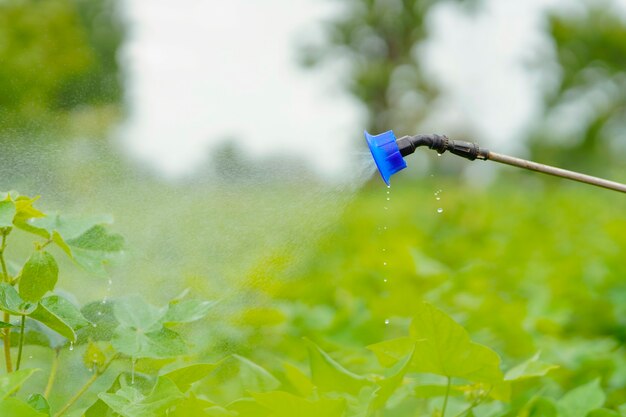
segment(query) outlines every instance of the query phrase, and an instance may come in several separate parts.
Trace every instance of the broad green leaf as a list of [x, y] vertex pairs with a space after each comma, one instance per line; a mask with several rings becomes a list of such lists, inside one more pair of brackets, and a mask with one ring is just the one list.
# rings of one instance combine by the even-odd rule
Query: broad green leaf
[[207, 301], [195, 300], [177, 300], [170, 303], [163, 319], [162, 318], [163, 323], [169, 324], [180, 323], [188, 323], [202, 319], [215, 304], [215, 302]]
[[24, 369], [16, 371], [9, 374], [0, 376], [0, 400], [4, 400], [19, 389], [32, 375], [38, 371], [38, 369]]
[[76, 340], [76, 335], [74, 329], [60, 317], [39, 303], [36, 309], [30, 316], [33, 319], [38, 321], [59, 334], [73, 342]]
[[559, 417], [586, 417], [590, 411], [600, 408], [604, 403], [606, 398], [604, 393], [601, 388], [599, 378], [584, 385], [578, 387], [565, 394], [557, 403], [557, 408], [559, 412]]
[[123, 238], [118, 234], [110, 234], [103, 225], [112, 221], [107, 217], [100, 217], [88, 219], [72, 219], [55, 214], [18, 226], [28, 231], [52, 240], [77, 263], [88, 271], [101, 275], [107, 274], [104, 265], [110, 261], [114, 255], [122, 251], [124, 244]]
[[187, 350], [186, 344], [179, 334], [167, 328], [163, 328], [145, 333], [140, 329], [120, 326], [115, 331], [111, 341], [114, 348], [118, 351], [128, 356], [135, 358], [165, 358], [177, 356], [185, 354]]
[[49, 417], [49, 414], [43, 413], [37, 410], [32, 407], [27, 403], [19, 399], [12, 397], [0, 401], [0, 416], [7, 417]]
[[70, 301], [58, 295], [54, 295], [43, 298], [40, 302], [41, 305], [61, 319], [65, 323], [71, 327], [75, 331], [82, 329], [82, 328], [90, 326], [91, 324], [82, 314], [78, 308]]
[[312, 380], [315, 385], [322, 391], [331, 391], [344, 392], [355, 395], [365, 386], [371, 383], [364, 377], [347, 370], [332, 358], [315, 344], [307, 339], [311, 370]]
[[253, 393], [252, 395], [258, 403], [269, 410], [272, 417], [292, 417], [296, 416], [301, 417], [342, 417], [346, 410], [346, 402], [342, 399], [330, 399], [324, 398], [314, 401], [298, 397], [286, 392], [278, 391], [263, 393]]
[[36, 320], [73, 342], [76, 342], [76, 331], [84, 327], [90, 326], [92, 324], [85, 319], [77, 308], [70, 301], [56, 295], [42, 299], [35, 311], [29, 316]]
[[377, 382], [378, 387], [374, 392], [372, 400], [370, 404], [370, 410], [374, 411], [383, 409], [389, 399], [401, 385], [405, 375], [410, 368], [413, 359], [414, 351], [412, 351], [409, 355], [395, 365], [388, 371], [388, 375], [382, 380]]
[[47, 401], [43, 395], [39, 394], [31, 394], [28, 398], [27, 403], [34, 409], [39, 412], [49, 416], [50, 414], [50, 407]]
[[0, 283], [0, 310], [7, 312], [13, 315], [29, 315], [37, 308], [37, 304], [24, 301], [20, 296], [15, 288], [9, 284], [5, 283]]
[[58, 275], [58, 266], [53, 256], [47, 252], [39, 250], [34, 252], [25, 264], [20, 274], [19, 289], [19, 293], [23, 300], [34, 302], [39, 301], [48, 291], [52, 291], [57, 283]]
[[[24, 342], [25, 345], [34, 345], [48, 347], [54, 349], [62, 347], [67, 343], [67, 339], [39, 322], [34, 320], [29, 320], [27, 319], [25, 323]], [[13, 347], [19, 346], [20, 330], [17, 326], [12, 329], [12, 334], [11, 343]]]
[[201, 364], [195, 364], [180, 368], [168, 372], [162, 375], [162, 376], [167, 378], [176, 384], [180, 391], [184, 393], [188, 391], [192, 384], [208, 376], [220, 363], [210, 364]]
[[15, 199], [16, 214], [14, 220], [14, 224], [27, 221], [34, 218], [40, 218], [45, 217], [45, 214], [37, 209], [34, 208], [33, 205], [40, 197], [31, 198], [24, 196], [20, 196]]
[[532, 399], [521, 409], [518, 415], [520, 417], [557, 417], [557, 408], [556, 404], [553, 399], [542, 397], [538, 397]]
[[227, 405], [227, 409], [232, 412], [236, 413], [237, 416], [246, 417], [269, 417], [271, 412], [270, 410], [260, 404], [253, 398], [241, 398], [232, 402]]
[[13, 226], [13, 220], [16, 214], [16, 207], [14, 202], [8, 197], [4, 201], [0, 201], [0, 228], [11, 227]]
[[283, 367], [285, 371], [285, 375], [290, 384], [294, 387], [299, 394], [304, 397], [308, 397], [314, 392], [315, 386], [309, 377], [302, 372], [299, 368], [293, 365], [288, 363], [284, 363]]
[[460, 377], [468, 380], [495, 384], [503, 381], [503, 375], [499, 368], [500, 362], [499, 356], [492, 350], [484, 346], [471, 341], [465, 329], [444, 313], [427, 303], [422, 303], [410, 327], [410, 336], [416, 341], [413, 369], [418, 372], [431, 373], [451, 377]]
[[120, 325], [115, 317], [113, 309], [113, 301], [99, 301], [86, 304], [81, 310], [82, 315], [90, 322], [93, 323], [93, 326], [88, 326], [78, 331], [77, 334], [78, 338], [77, 343], [85, 343], [90, 340], [95, 341], [110, 341], [116, 328]]
[[114, 394], [108, 393], [100, 393], [98, 397], [117, 413], [124, 417], [160, 417], [166, 415], [166, 412], [184, 399], [184, 397], [173, 382], [166, 378], [160, 377], [152, 391], [148, 396], [144, 396], [139, 392], [130, 386], [124, 387], [119, 390]]
[[508, 381], [520, 380], [535, 377], [543, 376], [552, 370], [558, 368], [558, 366], [544, 362], [539, 359], [540, 353], [538, 352], [533, 357], [509, 370], [505, 375], [505, 380]]
[[144, 332], [150, 332], [161, 328], [161, 320], [165, 313], [164, 309], [155, 307], [148, 303], [142, 297], [133, 296], [131, 297], [126, 297], [115, 300], [113, 310], [116, 318], [120, 325], [124, 327], [135, 328]]

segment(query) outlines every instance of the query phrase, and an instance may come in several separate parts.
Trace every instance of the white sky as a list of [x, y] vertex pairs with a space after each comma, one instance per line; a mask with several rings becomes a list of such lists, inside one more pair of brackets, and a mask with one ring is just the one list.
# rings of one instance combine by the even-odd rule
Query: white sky
[[[130, 115], [122, 130], [124, 141], [139, 158], [152, 162], [167, 174], [175, 175], [189, 172], [205, 159], [210, 149], [227, 138], [235, 138], [242, 147], [254, 155], [266, 155], [277, 152], [307, 157], [319, 170], [332, 173], [344, 167], [349, 156], [344, 152], [363, 130], [363, 116], [358, 105], [340, 90], [336, 70], [302, 70], [295, 59], [298, 39], [315, 35], [320, 20], [334, 12], [332, 2], [321, 0], [232, 0], [226, 1], [204, 0], [126, 0], [124, 9], [132, 29], [122, 57], [128, 68], [128, 99]], [[458, 126], [472, 126], [482, 143], [516, 150], [515, 142], [527, 120], [539, 109], [539, 83], [546, 80], [531, 77], [523, 66], [541, 50], [550, 50], [549, 45], [539, 34], [541, 11], [557, 3], [572, 3], [578, 0], [486, 0], [484, 11], [469, 17], [452, 4], [437, 6], [429, 25], [433, 41], [419, 53], [428, 71], [444, 88], [444, 95], [428, 126], [440, 133], [452, 131]]]

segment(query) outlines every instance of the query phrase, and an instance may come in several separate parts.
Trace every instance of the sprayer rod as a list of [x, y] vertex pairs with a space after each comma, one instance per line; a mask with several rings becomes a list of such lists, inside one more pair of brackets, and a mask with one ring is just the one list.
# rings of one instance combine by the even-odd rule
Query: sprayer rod
[[405, 136], [397, 140], [400, 153], [404, 156], [408, 155], [414, 152], [417, 147], [425, 146], [436, 151], [441, 154], [447, 151], [470, 160], [489, 160], [513, 166], [547, 174], [616, 191], [626, 193], [626, 184], [624, 184], [559, 168], [493, 152], [481, 147], [475, 143], [461, 141], [451, 140], [445, 136], [433, 134], [427, 135]]
[[576, 172], [563, 169], [526, 160], [493, 152], [489, 152], [487, 158], [489, 160], [542, 173], [572, 180], [624, 193], [626, 193], [626, 185], [616, 182]]

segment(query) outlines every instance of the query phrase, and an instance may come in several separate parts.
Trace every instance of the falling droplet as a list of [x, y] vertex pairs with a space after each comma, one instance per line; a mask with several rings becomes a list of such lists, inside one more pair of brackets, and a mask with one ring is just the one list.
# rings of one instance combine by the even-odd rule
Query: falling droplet
[[388, 210], [388, 207], [386, 206], [383, 208], [386, 210]]
[[384, 325], [389, 325], [390, 323], [390, 319], [385, 319], [384, 323], [386, 324]]
[[383, 280], [384, 283], [387, 283], [388, 281], [387, 277], [386, 279], [385, 277]]
[[74, 342], [70, 342], [70, 345], [69, 350], [72, 351], [74, 350]]
[[441, 153], [437, 153], [437, 156], [440, 157], [443, 155]]
[[387, 262], [383, 262], [383, 266], [387, 266]]
[[437, 211], [438, 213], [442, 213], [443, 212], [443, 208], [438, 208]]
[[390, 197], [387, 197], [387, 201], [390, 201]]
[[386, 248], [384, 248], [383, 247], [382, 252], [386, 252]]
[[439, 201], [440, 201], [441, 198], [440, 197], [436, 197], [436, 200]]

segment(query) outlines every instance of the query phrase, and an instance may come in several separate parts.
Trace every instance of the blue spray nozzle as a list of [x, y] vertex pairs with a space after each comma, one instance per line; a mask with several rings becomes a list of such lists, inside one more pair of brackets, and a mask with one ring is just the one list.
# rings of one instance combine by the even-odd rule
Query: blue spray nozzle
[[365, 137], [374, 160], [380, 173], [382, 178], [387, 185], [390, 185], [390, 177], [396, 173], [407, 167], [407, 165], [400, 151], [393, 131], [389, 131], [376, 135], [371, 135], [365, 130]]

